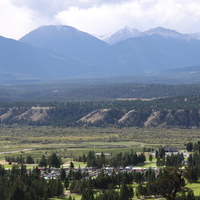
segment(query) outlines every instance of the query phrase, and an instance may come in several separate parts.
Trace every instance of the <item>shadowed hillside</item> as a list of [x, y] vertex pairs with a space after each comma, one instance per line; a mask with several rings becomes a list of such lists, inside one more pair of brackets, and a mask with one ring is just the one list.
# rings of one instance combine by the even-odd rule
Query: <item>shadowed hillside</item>
[[67, 127], [82, 126], [90, 126], [105, 127], [109, 126], [122, 127], [173, 127], [190, 128], [194, 127], [198, 128], [200, 123], [200, 110], [199, 108], [200, 96], [184, 96], [186, 97], [162, 98], [158, 99], [140, 100], [97, 101], [75, 102], [53, 102], [33, 103], [29, 102], [19, 103], [1, 103], [0, 117], [1, 123], [6, 124], [15, 124], [13, 123], [32, 125], [69, 126]]

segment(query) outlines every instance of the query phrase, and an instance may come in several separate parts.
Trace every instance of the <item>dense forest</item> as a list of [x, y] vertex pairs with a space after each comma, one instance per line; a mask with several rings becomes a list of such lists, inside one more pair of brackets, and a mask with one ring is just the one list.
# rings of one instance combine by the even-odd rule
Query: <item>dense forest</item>
[[122, 152], [118, 153], [116, 156], [112, 156], [112, 158], [106, 158], [106, 157], [102, 152], [100, 156], [98, 155], [96, 156], [94, 152], [95, 151], [89, 151], [87, 157], [84, 153], [83, 156], [79, 156], [77, 159], [75, 158], [74, 160], [78, 160], [76, 161], [87, 163], [87, 166], [90, 167], [96, 167], [101, 168], [104, 166], [110, 166], [117, 167], [122, 166], [124, 167], [128, 165], [137, 165], [144, 164], [144, 163], [146, 160], [144, 153], [137, 155], [137, 153], [132, 150], [130, 151], [132, 152], [128, 153], [127, 152], [123, 154]]
[[170, 97], [186, 95], [200, 95], [200, 84], [178, 84], [174, 85], [160, 84], [142, 84], [134, 83], [134, 79], [128, 83], [124, 82], [120, 83], [111, 83], [106, 80], [97, 80], [99, 79], [91, 81], [70, 81], [66, 82], [58, 81], [55, 83], [45, 83], [17, 85], [1, 85], [0, 88], [1, 95], [0, 98], [0, 102], [26, 101], [72, 101], [79, 100], [77, 101], [94, 100], [115, 100], [121, 98], [148, 98]]
[[[94, 178], [91, 177], [88, 170], [75, 169], [72, 160], [66, 174], [64, 167], [58, 170], [60, 172], [57, 179], [51, 179], [48, 181], [41, 177], [41, 172], [38, 167], [27, 170], [25, 165], [13, 165], [11, 170], [5, 170], [3, 166], [0, 166], [0, 187], [1, 189], [0, 200], [33, 200], [47, 200], [51, 197], [59, 196], [63, 194], [65, 188], [70, 190], [70, 193], [75, 193], [81, 195], [81, 200], [107, 200], [111, 199], [120, 200], [130, 200], [134, 197], [141, 198], [155, 197], [156, 198], [164, 198], [167, 200], [199, 200], [200, 196], [195, 197], [193, 191], [187, 187], [188, 183], [196, 183], [200, 176], [199, 171], [199, 150], [200, 143], [193, 143], [189, 142], [186, 146], [187, 150], [188, 148], [195, 154], [191, 154], [187, 160], [188, 166], [183, 165], [183, 154], [173, 154], [166, 156], [163, 147], [159, 148], [156, 154], [156, 160], [165, 158], [166, 162], [163, 165], [169, 164], [165, 167], [157, 168], [131, 168], [131, 166], [138, 166], [139, 163], [143, 164], [146, 159], [143, 153], [137, 154], [132, 150], [129, 152], [120, 152], [113, 157], [107, 157], [102, 153], [96, 156], [92, 150], [87, 153], [77, 158], [83, 162], [87, 162], [88, 169], [93, 169], [94, 172], [98, 171]], [[54, 152], [49, 158], [50, 163], [56, 160], [53, 157], [58, 161], [59, 160]], [[40, 166], [44, 166], [45, 174], [50, 170], [45, 163]], [[115, 167], [104, 167], [107, 166], [113, 166], [113, 160], [116, 165]], [[76, 199], [69, 196], [68, 200]], [[100, 167], [95, 161], [99, 161]], [[129, 166], [130, 168], [125, 168], [122, 166]], [[160, 165], [157, 161], [157, 166], [161, 166]], [[55, 165], [55, 167], [61, 167]], [[52, 166], [54, 165], [49, 163]]]
[[44, 180], [44, 179], [40, 177], [40, 170], [36, 167], [35, 169], [31, 170], [27, 170], [25, 165], [17, 166], [19, 165], [13, 165], [11, 170], [9, 171], [4, 169], [4, 167], [0, 165], [0, 200], [40, 200], [44, 199], [45, 200], [49, 199], [49, 197], [58, 196], [62, 194], [63, 194], [64, 188], [62, 183], [60, 179], [56, 180], [52, 179], [48, 182]]
[[[187, 187], [187, 184], [196, 182], [199, 178], [199, 143], [188, 143], [187, 147], [191, 145], [195, 147], [190, 150], [195, 153], [190, 155], [186, 162], [188, 162], [188, 167], [183, 164], [183, 154], [177, 154], [165, 155], [164, 148], [162, 147], [156, 152], [157, 166], [161, 166], [158, 160], [162, 159], [166, 161], [162, 165], [167, 167], [143, 169], [141, 168], [128, 171], [120, 171], [119, 167], [123, 163], [118, 163], [115, 168], [106, 170], [102, 169], [95, 179], [86, 179], [81, 172], [80, 168], [75, 172], [70, 170], [67, 178], [71, 181], [71, 185], [69, 186], [70, 192], [74, 193], [82, 194], [82, 200], [86, 200], [90, 199], [95, 200], [106, 200], [110, 199], [121, 200], [130, 200], [135, 196], [138, 198], [146, 198], [154, 196], [154, 197], [159, 198], [163, 197], [167, 200], [196, 200], [200, 199], [200, 195], [195, 197], [193, 191]], [[121, 154], [123, 153], [116, 154], [116, 159], [127, 161], [126, 164], [134, 165], [132, 161], [137, 160], [133, 152]], [[89, 151], [87, 155], [84, 155], [78, 158], [85, 161], [90, 166], [92, 166], [94, 162], [95, 156], [93, 152]], [[98, 159], [102, 161], [106, 159], [102, 153]], [[138, 185], [134, 190], [132, 186], [133, 183]], [[95, 195], [95, 191], [99, 190], [102, 191], [97, 193], [100, 195]]]
[[89, 101], [53, 102], [14, 102], [0, 103], [0, 121], [4, 124], [12, 124], [16, 123], [30, 125], [66, 126], [70, 127], [75, 126], [96, 126], [105, 127], [109, 126], [122, 127], [148, 127], [157, 126], [172, 127], [174, 126], [184, 128], [199, 127], [200, 117], [199, 109], [200, 97], [199, 95], [195, 95], [191, 96], [184, 96], [160, 98], [148, 100], [131, 100], [97, 101]]

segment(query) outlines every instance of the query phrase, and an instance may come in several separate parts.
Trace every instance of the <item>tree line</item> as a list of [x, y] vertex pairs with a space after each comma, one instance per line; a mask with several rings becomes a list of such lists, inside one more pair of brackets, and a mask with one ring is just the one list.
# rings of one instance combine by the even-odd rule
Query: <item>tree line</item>
[[61, 179], [54, 180], [54, 179], [47, 181], [40, 177], [40, 170], [36, 167], [35, 169], [31, 170], [27, 170], [25, 165], [21, 165], [20, 167], [17, 165], [12, 165], [12, 169], [9, 171], [5, 170], [3, 166], [0, 165], [0, 200], [43, 200], [47, 200], [51, 197], [55, 196], [59, 196], [63, 194], [64, 188]]
[[[133, 171], [129, 172], [113, 171], [108, 174], [103, 170], [97, 175], [95, 179], [90, 178], [88, 179], [71, 179], [72, 182], [69, 187], [71, 193], [75, 193], [82, 194], [81, 200], [107, 200], [111, 199], [120, 200], [130, 200], [134, 197], [140, 198], [145, 197], [165, 198], [168, 200], [199, 200], [200, 196], [195, 197], [193, 191], [187, 187], [187, 183], [192, 183], [191, 174], [189, 168], [184, 168], [180, 167], [166, 167], [156, 171], [151, 168], [147, 170], [143, 171]], [[130, 186], [134, 183], [139, 184], [134, 190], [132, 186]], [[98, 195], [95, 195], [95, 191], [98, 191]]]
[[16, 157], [12, 156], [5, 156], [5, 160], [10, 164], [14, 163], [21, 164], [33, 164], [37, 163], [39, 166], [40, 167], [47, 167], [47, 165], [51, 167], [53, 167], [60, 168], [60, 167], [62, 164], [62, 160], [60, 156], [58, 156], [54, 151], [52, 154], [47, 157], [44, 156], [46, 155], [42, 155], [42, 158], [39, 160], [35, 161], [33, 157], [30, 155], [26, 155], [28, 156], [24, 157], [21, 155]]
[[144, 153], [137, 154], [137, 153], [132, 150], [129, 152], [123, 152], [125, 153], [120, 152], [118, 153], [114, 156], [106, 156], [102, 151], [101, 155], [95, 155], [95, 152], [93, 151], [89, 151], [87, 155], [83, 154], [83, 155], [76, 158], [74, 160], [81, 162], [87, 163], [87, 166], [90, 167], [96, 167], [101, 168], [104, 166], [108, 166], [117, 167], [122, 166], [120, 167], [125, 167], [129, 165], [135, 165], [144, 164], [144, 163], [146, 160]]
[[[13, 124], [17, 123], [19, 124], [34, 125], [41, 126], [39, 125], [72, 127], [77, 126], [96, 126], [105, 127], [109, 126], [122, 127], [144, 127], [144, 124], [151, 115], [155, 112], [159, 112], [158, 119], [161, 123], [165, 122], [167, 126], [176, 126], [185, 128], [194, 127], [199, 127], [200, 116], [199, 107], [200, 96], [196, 95], [194, 96], [183, 96], [154, 99], [147, 101], [137, 100], [131, 101], [125, 100], [127, 101], [109, 101], [85, 101], [63, 102], [20, 102], [0, 103], [0, 115], [2, 115], [9, 111], [10, 115], [6, 118], [2, 119], [1, 123], [8, 124]], [[33, 121], [29, 118], [25, 116], [19, 119], [16, 117], [27, 111], [33, 106], [38, 107], [48, 107], [47, 111], [47, 117], [40, 121]], [[98, 111], [102, 109], [107, 109], [107, 111], [102, 119], [98, 120], [93, 123], [89, 122], [80, 121], [81, 118], [87, 115], [93, 111]], [[127, 112], [131, 111], [125, 121], [119, 121]]]
[[78, 100], [87, 101], [93, 100], [95, 101], [108, 100], [112, 100], [118, 98], [150, 98], [167, 97], [176, 96], [195, 95], [199, 95], [200, 88], [200, 84], [177, 84], [173, 85], [161, 84], [148, 84], [126, 83], [107, 83], [107, 80], [100, 80], [108, 84], [99, 83], [95, 80], [94, 82], [84, 82], [65, 83], [65, 82], [53, 84], [38, 84], [6, 86], [1, 86], [0, 90], [1, 92], [0, 102], [23, 101], [32, 102], [32, 101], [36, 102], [38, 101], [42, 102], [51, 100], [54, 101], [80, 101]]

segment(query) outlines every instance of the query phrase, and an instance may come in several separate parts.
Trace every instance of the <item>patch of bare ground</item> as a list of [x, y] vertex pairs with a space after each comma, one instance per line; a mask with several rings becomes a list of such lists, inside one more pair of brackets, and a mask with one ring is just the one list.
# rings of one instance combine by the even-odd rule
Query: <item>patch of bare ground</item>
[[[70, 165], [71, 161], [67, 161], [69, 162], [66, 162], [61, 166], [65, 166]], [[73, 163], [79, 163], [77, 161], [73, 161]]]
[[108, 110], [109, 109], [99, 109], [101, 110], [96, 110], [90, 113], [84, 117], [79, 120], [79, 121], [88, 122], [94, 123], [95, 121], [99, 120], [103, 120], [105, 115]]
[[4, 160], [0, 160], [0, 165], [7, 165], [8, 163], [8, 162]]
[[19, 115], [14, 118], [16, 118], [20, 120], [20, 119], [24, 119], [35, 122], [38, 121], [44, 121], [50, 116], [47, 114], [47, 110], [51, 109], [48, 107], [33, 107], [31, 108], [25, 112], [20, 115]]
[[120, 123], [121, 123], [125, 121], [130, 118], [131, 114], [136, 111], [134, 110], [130, 110], [129, 112], [125, 114], [122, 118], [117, 121]]
[[77, 195], [76, 193], [70, 193], [70, 191], [69, 190], [65, 190], [64, 192], [64, 196], [67, 197]]
[[158, 112], [153, 112], [153, 113], [147, 120], [144, 124], [145, 127], [156, 126], [158, 126], [160, 119], [159, 121], [160, 117], [160, 111], [156, 111]]
[[7, 112], [0, 116], [0, 121], [2, 121], [10, 116], [13, 112], [12, 113], [12, 108], [10, 108]]
[[173, 120], [174, 118], [170, 111], [168, 111], [168, 113], [162, 120], [160, 116], [160, 114], [161, 116], [160, 111], [155, 111], [157, 112], [153, 112], [152, 116], [151, 114], [150, 116], [144, 124], [144, 126], [148, 128], [153, 126], [157, 126], [164, 127], [167, 125], [167, 120]]

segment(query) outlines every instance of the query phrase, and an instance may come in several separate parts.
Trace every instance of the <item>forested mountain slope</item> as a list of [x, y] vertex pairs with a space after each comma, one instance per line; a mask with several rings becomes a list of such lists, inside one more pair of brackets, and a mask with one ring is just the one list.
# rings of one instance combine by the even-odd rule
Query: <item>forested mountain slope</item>
[[[17, 85], [12, 85], [0, 86], [0, 102], [23, 101], [34, 102], [43, 101], [77, 101], [106, 100], [129, 99], [137, 99], [144, 98], [148, 99], [150, 98], [171, 97], [187, 95], [196, 95], [200, 94], [200, 84], [185, 84], [177, 85], [155, 84], [147, 84], [125, 83], [111, 83], [119, 80], [103, 79], [90, 79], [92, 80], [74, 82], [69, 80], [68, 82], [60, 81], [56, 81], [53, 83], [45, 83]], [[127, 77], [127, 81], [131, 81], [131, 76], [129, 80]]]
[[31, 125], [40, 125], [63, 126], [100, 126], [105, 127], [105, 126], [128, 127], [149, 127], [154, 126], [171, 127], [173, 126], [185, 128], [194, 127], [199, 127], [200, 121], [200, 109], [199, 105], [200, 101], [200, 95], [192, 96], [176, 97], [147, 100], [131, 100], [127, 101], [123, 100], [113, 101], [102, 101], [68, 102], [64, 103], [54, 102], [32, 103], [28, 102], [20, 103], [0, 103], [0, 118], [2, 124], [11, 124], [15, 123]]

